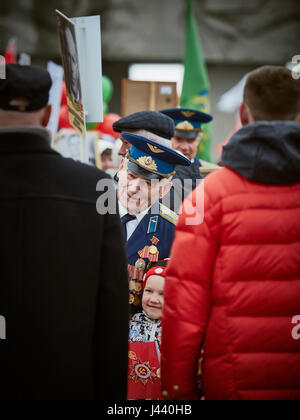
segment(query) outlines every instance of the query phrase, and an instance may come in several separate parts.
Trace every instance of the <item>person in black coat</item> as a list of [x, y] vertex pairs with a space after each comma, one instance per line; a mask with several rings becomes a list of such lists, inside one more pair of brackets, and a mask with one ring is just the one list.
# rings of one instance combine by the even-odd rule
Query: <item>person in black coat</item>
[[[0, 339], [0, 400], [126, 400], [128, 343], [128, 291], [127, 268], [119, 215], [99, 215], [96, 210], [96, 202], [101, 193], [96, 193], [96, 185], [100, 179], [112, 184], [112, 180], [102, 172], [94, 168], [64, 158], [50, 148], [50, 135], [42, 126], [46, 126], [49, 117], [48, 94], [51, 83], [48, 73], [34, 66], [24, 67], [7, 65], [7, 80], [0, 80], [0, 222], [1, 230], [0, 253], [0, 315], [6, 324], [6, 339]], [[115, 194], [113, 184], [110, 193]]]

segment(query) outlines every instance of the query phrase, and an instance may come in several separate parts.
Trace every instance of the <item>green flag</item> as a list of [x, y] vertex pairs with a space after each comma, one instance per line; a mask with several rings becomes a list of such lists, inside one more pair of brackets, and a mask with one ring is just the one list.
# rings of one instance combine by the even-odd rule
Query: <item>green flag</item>
[[[184, 62], [185, 66], [185, 70], [182, 94], [180, 101], [180, 106], [183, 108], [188, 108], [207, 113], [210, 113], [210, 103], [209, 99], [210, 83], [201, 45], [196, 22], [193, 12], [191, 0], [186, 0], [186, 28], [185, 51], [185, 58]], [[203, 136], [199, 146], [198, 157], [207, 161], [211, 161], [211, 124], [204, 124], [203, 129]]]

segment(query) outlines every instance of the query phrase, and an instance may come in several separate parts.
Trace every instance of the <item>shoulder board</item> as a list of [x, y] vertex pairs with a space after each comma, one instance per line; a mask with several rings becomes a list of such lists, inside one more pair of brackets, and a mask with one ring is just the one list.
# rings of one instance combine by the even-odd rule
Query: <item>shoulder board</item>
[[160, 205], [160, 216], [162, 217], [171, 223], [175, 225], [177, 225], [176, 224], [178, 220], [178, 215], [167, 207], [161, 204]]

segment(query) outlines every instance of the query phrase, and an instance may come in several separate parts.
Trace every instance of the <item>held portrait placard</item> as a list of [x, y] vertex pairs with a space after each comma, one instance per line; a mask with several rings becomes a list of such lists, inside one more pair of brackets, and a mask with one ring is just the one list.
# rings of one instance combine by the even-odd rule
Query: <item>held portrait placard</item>
[[82, 17], [70, 19], [57, 10], [56, 11], [62, 59], [64, 69], [68, 104], [70, 120], [71, 125], [79, 132], [84, 139], [86, 136], [86, 123], [97, 123], [103, 121], [102, 77], [101, 29], [100, 16]]
[[97, 132], [89, 131], [86, 135], [85, 139], [77, 132], [71, 129], [64, 129], [57, 133], [54, 137], [53, 148], [65, 158], [70, 158], [77, 161], [94, 166], [96, 166], [101, 170], [101, 160], [99, 154], [97, 145], [98, 141], [98, 136]]

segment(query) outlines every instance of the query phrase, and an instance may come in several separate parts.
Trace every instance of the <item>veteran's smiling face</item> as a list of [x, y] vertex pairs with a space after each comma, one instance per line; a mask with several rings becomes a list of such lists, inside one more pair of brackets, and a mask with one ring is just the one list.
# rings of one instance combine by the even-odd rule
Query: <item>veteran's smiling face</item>
[[133, 215], [140, 214], [160, 199], [160, 181], [156, 180], [151, 181], [127, 169], [126, 161], [122, 166], [118, 174], [119, 179], [118, 190], [118, 197], [123, 207], [127, 209], [128, 213]]
[[127, 159], [123, 159], [118, 174], [119, 181], [118, 186], [118, 197], [123, 207], [127, 210], [129, 214], [134, 215], [140, 214], [148, 208], [152, 207], [155, 203], [164, 197], [170, 190], [172, 186], [171, 181], [166, 178], [150, 180], [128, 169], [127, 164]]
[[176, 136], [172, 138], [172, 145], [173, 149], [180, 152], [187, 158], [192, 161], [196, 157], [199, 144], [201, 138], [201, 134], [197, 134], [196, 138], [188, 139], [184, 137], [180, 137]]

